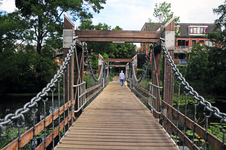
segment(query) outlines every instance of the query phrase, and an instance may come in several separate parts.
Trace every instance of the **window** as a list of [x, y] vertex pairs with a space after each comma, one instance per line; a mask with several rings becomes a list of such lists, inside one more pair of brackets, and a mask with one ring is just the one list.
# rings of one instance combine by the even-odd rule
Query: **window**
[[195, 26], [193, 29], [194, 32], [192, 33], [197, 34], [197, 28]]
[[189, 45], [189, 41], [187, 40], [178, 40], [178, 46], [188, 46]]
[[190, 34], [197, 34], [197, 27], [190, 27]]
[[200, 27], [200, 33], [203, 34], [207, 33], [207, 29], [209, 28], [206, 27]]
[[190, 27], [190, 34], [193, 34], [193, 27]]
[[188, 46], [189, 45], [189, 41], [187, 39], [185, 42], [185, 46]]
[[204, 40], [199, 40], [201, 46], [205, 45], [204, 44]]
[[200, 27], [200, 33], [203, 34], [204, 32], [204, 27]]
[[214, 46], [213, 45], [213, 44], [210, 40], [206, 40], [205, 42], [205, 46], [206, 45], [210, 47]]
[[185, 46], [185, 40], [178, 40], [178, 46]]
[[190, 34], [203, 34], [207, 33], [207, 31], [208, 27], [190, 27]]
[[192, 40], [192, 46], [196, 44], [196, 40]]

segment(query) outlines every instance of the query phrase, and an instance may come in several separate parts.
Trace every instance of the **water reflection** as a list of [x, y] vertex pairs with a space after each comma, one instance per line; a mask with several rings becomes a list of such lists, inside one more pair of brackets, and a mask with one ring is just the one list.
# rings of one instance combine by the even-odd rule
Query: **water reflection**
[[[14, 114], [17, 109], [21, 108], [35, 96], [3, 96], [5, 97], [0, 97], [0, 104], [1, 102], [0, 109], [0, 119], [4, 119], [4, 118], [7, 114], [12, 113]], [[34, 120], [35, 118], [35, 124], [36, 124], [43, 119], [44, 119], [44, 105], [42, 100], [41, 99], [38, 103], [38, 107], [37, 108], [38, 110], [34, 118], [33, 114], [32, 114], [31, 110], [27, 113], [24, 114], [25, 120], [25, 122], [23, 122], [23, 126], [21, 129], [22, 133], [33, 127]], [[14, 123], [11, 124], [6, 126], [6, 130], [0, 133], [0, 142], [7, 139], [13, 140], [13, 139], [17, 138], [18, 134], [18, 128], [16, 127]], [[54, 96], [54, 105], [53, 107], [52, 104], [52, 98], [50, 95], [47, 102], [46, 103], [46, 116], [52, 114], [52, 109], [54, 106], [54, 110], [55, 112], [58, 108], [58, 96]], [[40, 143], [43, 139], [43, 133], [42, 132], [37, 135], [36, 144]], [[48, 134], [52, 131], [51, 126], [52, 128], [52, 122], [47, 129], [47, 134]], [[60, 99], [60, 106], [64, 105], [63, 104], [63, 97], [61, 94]], [[58, 120], [54, 121], [54, 123], [55, 128], [58, 124]], [[62, 115], [60, 118], [61, 122], [63, 120]], [[32, 142], [28, 142], [28, 147], [30, 143], [30, 147]], [[2, 145], [3, 146], [4, 145], [0, 144], [0, 149]]]
[[[30, 101], [35, 95], [33, 96], [1, 96], [0, 99], [0, 104], [1, 102], [0, 109], [0, 118], [3, 119], [7, 114], [12, 113], [14, 114], [17, 109], [22, 108], [27, 102], [31, 102]], [[38, 111], [36, 116], [38, 116], [37, 119], [39, 121], [44, 118], [44, 106], [42, 101], [40, 100], [38, 103]], [[50, 96], [48, 96], [48, 100], [46, 103], [46, 110], [47, 116], [52, 113], [52, 97]], [[54, 96], [54, 110], [57, 110], [58, 108], [58, 96]], [[26, 122], [30, 120], [31, 122], [33, 117], [32, 117], [31, 113], [27, 112], [29, 113], [23, 115], [25, 115]], [[60, 107], [63, 103], [63, 97], [61, 94], [60, 99]], [[27, 116], [28, 114], [29, 116], [29, 117]]]

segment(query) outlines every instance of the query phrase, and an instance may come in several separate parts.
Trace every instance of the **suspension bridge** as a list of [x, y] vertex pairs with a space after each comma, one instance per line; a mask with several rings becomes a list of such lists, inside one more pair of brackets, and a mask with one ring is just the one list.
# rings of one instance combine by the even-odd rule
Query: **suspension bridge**
[[[75, 30], [72, 22], [65, 16], [64, 29], [64, 60], [60, 68], [47, 86], [21, 108], [7, 115], [2, 119], [0, 119], [0, 131], [9, 134], [11, 130], [16, 130], [16, 137], [1, 150], [24, 149], [38, 149], [36, 150], [53, 149], [59, 150], [68, 149], [147, 149], [154, 150], [158, 149], [165, 150], [188, 149], [193, 150], [208, 149], [225, 150], [225, 131], [226, 114], [220, 111], [196, 92], [182, 76], [173, 61], [174, 29], [174, 20], [170, 20], [166, 25], [163, 31], [85, 31]], [[150, 50], [144, 59], [146, 60], [142, 74], [138, 79], [136, 74], [137, 56], [127, 59], [103, 59], [99, 54], [98, 69], [99, 78], [95, 78], [90, 62], [89, 54], [86, 45], [85, 41], [104, 42], [120, 41], [127, 42], [138, 42], [151, 43]], [[125, 74], [127, 83], [127, 87], [122, 87], [116, 82], [109, 82], [110, 67], [116, 67], [120, 65], [111, 65], [108, 62], [124, 62], [128, 63], [119, 67], [125, 67]], [[210, 133], [208, 129], [211, 118], [215, 118], [219, 124], [219, 130], [222, 135], [222, 139], [217, 138], [214, 134]], [[202, 115], [205, 120], [204, 126], [197, 123], [198, 112]], [[192, 111], [188, 110], [188, 95], [193, 97]], [[87, 60], [87, 68], [89, 71], [84, 82], [84, 61]], [[173, 102], [173, 96], [176, 91], [178, 93], [176, 102]], [[150, 60], [152, 63], [152, 71], [148, 72], [148, 67]], [[185, 101], [181, 106], [180, 101], [182, 96]], [[160, 77], [160, 70], [161, 66], [163, 71]], [[42, 104], [42, 108], [38, 107]]]

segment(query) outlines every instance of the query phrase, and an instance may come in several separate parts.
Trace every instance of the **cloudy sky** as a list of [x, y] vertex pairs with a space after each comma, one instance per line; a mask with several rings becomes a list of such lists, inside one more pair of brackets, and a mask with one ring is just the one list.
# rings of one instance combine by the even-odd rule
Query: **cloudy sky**
[[[152, 19], [152, 21], [157, 22], [156, 18], [153, 17], [153, 11], [156, 3], [165, 2], [162, 0], [107, 0], [106, 4], [104, 5], [104, 9], [98, 14], [94, 14], [93, 24], [98, 24], [99, 22], [108, 24], [113, 28], [118, 25], [125, 30], [141, 30], [141, 29], [145, 22], [148, 22], [148, 18]], [[224, 3], [225, 0], [182, 0], [168, 0], [167, 3], [171, 3], [171, 11], [174, 12], [175, 16], [180, 16], [180, 23], [213, 23], [219, 16], [213, 14], [212, 9], [215, 8]], [[0, 10], [3, 10], [8, 12], [12, 12], [15, 8], [15, 0], [0, 0], [4, 3], [0, 6]], [[79, 21], [74, 24], [79, 26]]]
[[[103, 6], [106, 7], [102, 10], [101, 10], [100, 14], [95, 14], [93, 21], [95, 25], [100, 22], [105, 23], [114, 27], [118, 25], [125, 30], [140, 30], [145, 22], [148, 22], [148, 18], [155, 22], [157, 22], [156, 18], [153, 17], [153, 13], [156, 3], [165, 2], [162, 0], [107, 0], [107, 4]], [[219, 16], [213, 14], [212, 8], [213, 9], [224, 3], [225, 0], [172, 0], [168, 0], [167, 3], [171, 3], [171, 11], [174, 12], [175, 16], [180, 16], [180, 22], [183, 23], [213, 23]]]

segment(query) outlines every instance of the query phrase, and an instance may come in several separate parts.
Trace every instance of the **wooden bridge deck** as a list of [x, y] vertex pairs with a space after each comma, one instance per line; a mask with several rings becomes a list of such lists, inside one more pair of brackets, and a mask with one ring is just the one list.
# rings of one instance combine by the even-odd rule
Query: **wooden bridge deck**
[[129, 89], [124, 87], [122, 89], [119, 84], [115, 82], [111, 82], [97, 98], [88, 106], [77, 120], [69, 130], [65, 137], [61, 140], [61, 144], [56, 147], [56, 150], [86, 149], [137, 149], [141, 150], [145, 149], [154, 150], [177, 150], [177, 148], [169, 138], [158, 123], [156, 122], [154, 118], [150, 112], [132, 93]]

